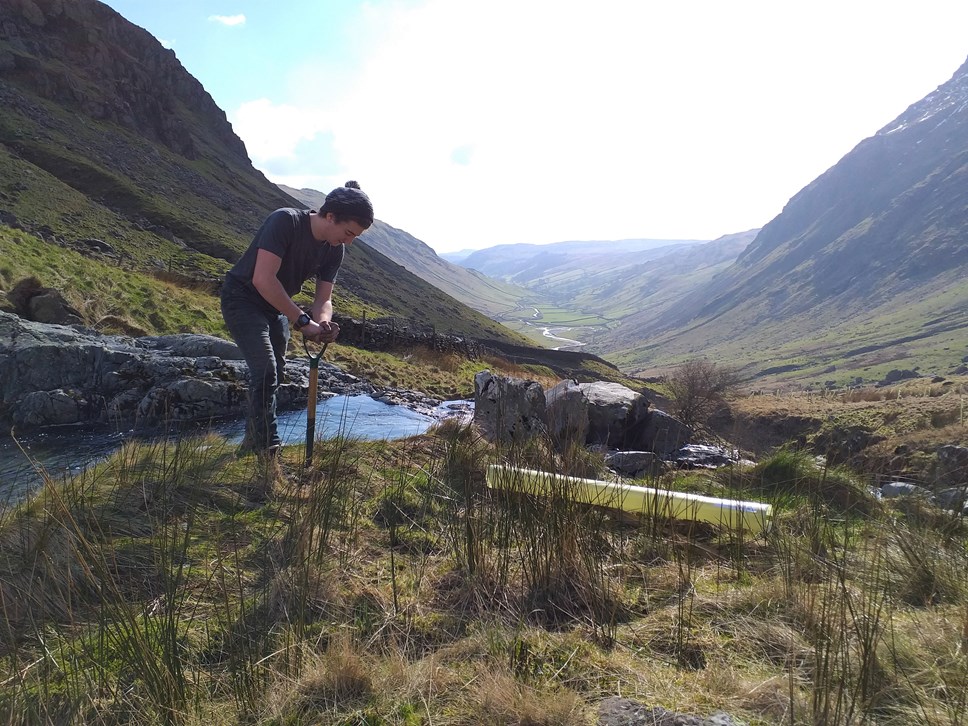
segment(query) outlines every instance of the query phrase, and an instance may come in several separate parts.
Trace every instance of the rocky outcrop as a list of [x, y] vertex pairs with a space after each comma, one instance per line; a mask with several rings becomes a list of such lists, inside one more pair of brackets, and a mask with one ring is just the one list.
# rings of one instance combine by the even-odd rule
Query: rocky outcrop
[[114, 122], [191, 160], [200, 156], [195, 136], [198, 126], [181, 114], [183, 108], [204, 119], [204, 125], [220, 144], [223, 152], [247, 159], [246, 151], [224, 114], [201, 84], [184, 69], [172, 50], [164, 48], [150, 33], [128, 22], [107, 5], [93, 0], [8, 0], [0, 5], [0, 38], [8, 45], [0, 60], [6, 77], [23, 80], [43, 98], [97, 119]]
[[577, 383], [565, 380], [545, 393], [539, 383], [494, 375], [489, 371], [482, 371], [475, 379], [475, 422], [490, 439], [497, 441], [514, 441], [546, 432], [559, 449], [574, 443], [621, 451], [628, 456], [612, 458], [616, 466], [627, 473], [637, 473], [654, 469], [655, 459], [668, 459], [691, 440], [691, 429], [659, 409], [652, 409], [644, 396], [620, 384], [608, 382]]
[[[48, 325], [22, 319], [16, 315], [0, 312], [0, 419], [19, 427], [35, 427], [92, 422], [110, 422], [118, 425], [155, 426], [164, 423], [197, 421], [243, 414], [247, 395], [247, 369], [234, 343], [215, 337], [195, 334], [137, 338], [104, 335], [78, 326]], [[289, 408], [305, 404], [308, 386], [308, 365], [302, 358], [287, 361], [287, 380], [279, 389], [279, 407]], [[319, 369], [319, 390], [340, 393], [375, 393], [372, 385], [323, 362]]]

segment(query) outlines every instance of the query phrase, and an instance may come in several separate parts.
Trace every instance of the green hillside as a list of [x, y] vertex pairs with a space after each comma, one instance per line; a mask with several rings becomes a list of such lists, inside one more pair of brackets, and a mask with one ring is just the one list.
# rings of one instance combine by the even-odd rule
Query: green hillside
[[[0, 83], [0, 220], [5, 246], [27, 238], [34, 258], [22, 258], [15, 247], [0, 271], [4, 290], [16, 283], [20, 275], [34, 274], [42, 284], [57, 287], [85, 314], [85, 323], [110, 328], [102, 313], [122, 318], [121, 323], [151, 332], [218, 327], [217, 281], [246, 246], [266, 215], [275, 208], [297, 204], [250, 165], [244, 146], [206, 92], [153, 37], [94, 0], [78, 0], [67, 13], [59, 2], [33, 4], [45, 22], [31, 22], [20, 4], [0, 7], [0, 21], [7, 30], [0, 40], [5, 71]], [[424, 282], [364, 243], [350, 249], [334, 298], [338, 312], [372, 318], [391, 316], [442, 332], [521, 343], [525, 339]], [[154, 291], [151, 278], [190, 291], [197, 306], [205, 310], [203, 324], [184, 320], [175, 294]], [[61, 258], [69, 249], [94, 263], [76, 265], [71, 275], [62, 274]], [[114, 284], [105, 284], [102, 264], [109, 267]]]

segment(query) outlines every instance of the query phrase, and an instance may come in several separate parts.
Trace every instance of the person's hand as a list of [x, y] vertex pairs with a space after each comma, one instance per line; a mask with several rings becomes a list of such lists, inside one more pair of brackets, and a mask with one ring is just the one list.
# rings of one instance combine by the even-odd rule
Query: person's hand
[[317, 342], [328, 343], [334, 342], [338, 336], [340, 331], [340, 327], [337, 323], [330, 321], [323, 321], [318, 325], [321, 331], [316, 339]]
[[329, 343], [335, 341], [340, 331], [339, 325], [336, 322], [326, 321], [319, 323], [312, 321], [298, 330], [304, 337], [317, 343]]
[[320, 337], [323, 333], [323, 327], [314, 321], [312, 321], [302, 327], [298, 330], [304, 337], [315, 342], [322, 342]]

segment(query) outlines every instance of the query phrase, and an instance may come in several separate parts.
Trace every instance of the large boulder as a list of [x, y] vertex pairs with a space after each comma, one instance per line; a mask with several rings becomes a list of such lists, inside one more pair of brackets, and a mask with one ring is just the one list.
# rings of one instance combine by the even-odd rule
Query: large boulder
[[641, 426], [648, 416], [649, 410], [649, 402], [643, 395], [621, 384], [600, 381], [577, 384], [588, 404], [588, 431], [586, 439], [587, 443], [607, 446], [611, 448], [636, 448], [652, 450], [647, 446], [635, 446], [629, 439], [629, 432]]
[[708, 717], [703, 717], [671, 711], [661, 707], [651, 707], [633, 700], [617, 696], [613, 696], [606, 699], [599, 704], [598, 726], [744, 726], [742, 722], [723, 712], [717, 712]]
[[668, 457], [675, 465], [681, 468], [698, 469], [715, 469], [736, 464], [742, 461], [737, 451], [728, 449], [718, 446], [702, 444], [687, 444], [674, 452]]
[[492, 441], [504, 443], [525, 441], [540, 433], [545, 431], [545, 395], [541, 385], [532, 381], [494, 375], [486, 369], [475, 375], [475, 408], [474, 421], [480, 428], [484, 435]]
[[929, 490], [913, 483], [900, 481], [890, 481], [883, 484], [880, 488], [881, 498], [888, 499], [907, 497], [920, 497], [927, 498], [931, 494]]
[[690, 443], [692, 435], [691, 429], [677, 419], [665, 412], [657, 409], [650, 409], [634, 427], [630, 428], [627, 438], [628, 447], [652, 451], [665, 458], [671, 456], [682, 447]]
[[588, 412], [589, 404], [581, 388], [575, 381], [569, 379], [560, 382], [546, 392], [546, 421], [548, 432], [555, 443], [560, 449], [572, 444], [584, 445], [587, 437], [589, 424]]
[[956, 512], [960, 512], [964, 511], [968, 502], [968, 484], [965, 485], [943, 489], [937, 492], [933, 496], [933, 500], [940, 508]]

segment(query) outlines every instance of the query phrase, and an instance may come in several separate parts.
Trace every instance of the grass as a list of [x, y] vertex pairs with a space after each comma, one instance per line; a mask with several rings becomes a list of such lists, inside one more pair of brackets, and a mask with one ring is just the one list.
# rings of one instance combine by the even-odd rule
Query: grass
[[589, 724], [601, 699], [618, 694], [654, 706], [705, 715], [721, 709], [751, 724], [968, 724], [968, 527], [926, 504], [893, 506], [871, 500], [864, 485], [873, 473], [826, 466], [793, 447], [777, 449], [753, 467], [651, 479], [651, 485], [771, 501], [777, 513], [771, 531], [756, 540], [716, 530], [691, 531], [573, 503], [565, 490], [537, 499], [485, 489], [482, 476], [487, 463], [500, 462], [583, 475], [600, 472], [601, 459], [576, 450], [560, 452], [542, 438], [505, 447], [488, 443], [471, 427], [449, 422], [420, 437], [394, 442], [361, 442], [343, 438], [320, 443], [313, 466], [305, 468], [300, 446], [285, 449], [281, 471], [236, 454], [214, 436], [128, 446], [93, 470], [53, 483], [0, 515], [0, 717], [5, 723], [324, 724]]

